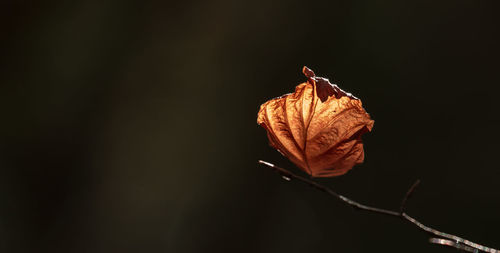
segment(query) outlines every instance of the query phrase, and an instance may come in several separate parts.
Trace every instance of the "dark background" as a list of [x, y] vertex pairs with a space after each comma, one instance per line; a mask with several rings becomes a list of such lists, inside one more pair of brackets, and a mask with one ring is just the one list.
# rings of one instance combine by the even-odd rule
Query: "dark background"
[[366, 161], [343, 177], [318, 180], [341, 193], [367, 204], [396, 210], [407, 188], [419, 177], [423, 182], [408, 205], [408, 212], [424, 223], [495, 248], [500, 247], [499, 133], [499, 7], [485, 1], [279, 1], [140, 1], [96, 0], [92, 1], [3, 1], [0, 5], [0, 132], [0, 252], [404, 252], [457, 252], [427, 243], [428, 236], [410, 225], [393, 218], [355, 211], [329, 196], [296, 182], [285, 182], [269, 169], [257, 164], [259, 158], [299, 171], [269, 145], [264, 131], [255, 123], [259, 105], [271, 98], [293, 91], [294, 86], [306, 80], [300, 69], [306, 65], [362, 99], [365, 107], [375, 121], [374, 131], [364, 136]]

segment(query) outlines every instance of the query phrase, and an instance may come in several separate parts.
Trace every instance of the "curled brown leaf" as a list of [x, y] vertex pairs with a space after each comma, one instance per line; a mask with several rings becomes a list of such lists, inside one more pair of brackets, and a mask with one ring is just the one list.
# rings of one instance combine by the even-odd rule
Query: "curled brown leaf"
[[298, 85], [293, 93], [269, 100], [261, 106], [258, 114], [257, 123], [266, 129], [270, 144], [304, 171], [314, 177], [329, 177], [343, 175], [355, 165], [364, 162], [364, 152], [361, 136], [372, 129], [374, 122], [363, 108], [361, 100], [342, 90], [336, 85], [330, 83], [328, 79], [316, 77], [313, 71], [304, 66], [303, 73], [308, 78], [307, 82]]

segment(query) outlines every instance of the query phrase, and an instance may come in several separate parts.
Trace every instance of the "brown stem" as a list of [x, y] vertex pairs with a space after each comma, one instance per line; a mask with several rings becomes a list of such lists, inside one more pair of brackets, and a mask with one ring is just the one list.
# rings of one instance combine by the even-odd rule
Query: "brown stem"
[[404, 197], [400, 207], [400, 212], [384, 209], [368, 206], [357, 202], [337, 193], [331, 189], [312, 180], [298, 175], [285, 169], [265, 161], [259, 160], [259, 163], [267, 166], [277, 171], [285, 180], [295, 179], [337, 198], [355, 209], [368, 211], [394, 217], [397, 217], [411, 223], [416, 226], [421, 230], [440, 238], [432, 238], [428, 241], [432, 243], [453, 247], [458, 249], [472, 252], [476, 252], [480, 251], [492, 253], [500, 253], [499, 250], [484, 246], [470, 241], [454, 235], [445, 233], [425, 225], [415, 219], [404, 212], [404, 209], [407, 201], [418, 185], [421, 182], [418, 180], [412, 185]]
[[401, 203], [400, 208], [400, 213], [403, 213], [405, 209], [407, 200], [409, 199], [415, 190], [418, 185], [420, 184], [420, 180], [418, 178], [415, 183], [411, 186], [405, 195]]

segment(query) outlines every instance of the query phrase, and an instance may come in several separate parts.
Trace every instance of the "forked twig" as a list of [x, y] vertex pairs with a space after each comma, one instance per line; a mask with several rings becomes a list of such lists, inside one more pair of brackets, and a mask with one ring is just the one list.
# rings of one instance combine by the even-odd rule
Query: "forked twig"
[[418, 221], [404, 212], [405, 206], [407, 201], [411, 196], [420, 182], [418, 179], [410, 188], [403, 199], [401, 203], [399, 212], [390, 210], [373, 207], [362, 204], [337, 193], [331, 189], [310, 179], [298, 175], [285, 169], [265, 161], [259, 160], [259, 163], [268, 166], [276, 171], [285, 179], [289, 181], [291, 179], [296, 179], [315, 188], [339, 199], [350, 206], [358, 209], [400, 218], [415, 225], [421, 230], [438, 238], [431, 238], [429, 242], [436, 244], [453, 247], [462, 250], [472, 252], [478, 252], [480, 251], [492, 253], [500, 253], [499, 250], [484, 246], [454, 235], [442, 232], [433, 228], [427, 226]]

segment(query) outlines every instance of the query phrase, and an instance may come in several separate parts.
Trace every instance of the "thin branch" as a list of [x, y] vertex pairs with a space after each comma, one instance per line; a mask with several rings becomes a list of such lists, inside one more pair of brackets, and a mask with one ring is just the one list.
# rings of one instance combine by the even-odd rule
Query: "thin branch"
[[402, 201], [400, 207], [400, 213], [403, 213], [405, 209], [407, 200], [411, 197], [416, 188], [420, 183], [420, 181], [418, 178], [415, 183], [411, 186], [405, 195], [405, 196]]
[[259, 163], [260, 163], [272, 168], [278, 172], [288, 180], [292, 179], [296, 179], [301, 181], [317, 189], [335, 197], [341, 200], [345, 203], [356, 209], [362, 210], [379, 213], [386, 215], [400, 217], [400, 213], [394, 211], [373, 207], [362, 204], [348, 198], [335, 192], [329, 188], [309, 179], [303, 177], [270, 163], [260, 160], [259, 159]]
[[429, 241], [432, 243], [455, 247], [455, 248], [469, 251], [473, 248], [473, 251], [480, 251], [492, 253], [500, 253], [499, 250], [484, 246], [470, 241], [454, 235], [445, 233], [425, 225], [415, 219], [404, 212], [404, 209], [407, 201], [418, 185], [421, 182], [418, 180], [412, 185], [404, 197], [400, 207], [400, 212], [384, 209], [368, 206], [355, 201], [337, 193], [331, 189], [312, 180], [298, 175], [285, 169], [265, 161], [259, 160], [259, 163], [267, 166], [278, 172], [281, 176], [287, 180], [296, 179], [308, 185], [326, 193], [342, 201], [348, 205], [357, 209], [386, 215], [388, 216], [397, 217], [409, 222], [416, 226], [421, 230], [441, 238], [433, 238]]

